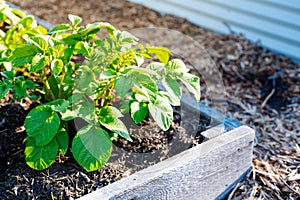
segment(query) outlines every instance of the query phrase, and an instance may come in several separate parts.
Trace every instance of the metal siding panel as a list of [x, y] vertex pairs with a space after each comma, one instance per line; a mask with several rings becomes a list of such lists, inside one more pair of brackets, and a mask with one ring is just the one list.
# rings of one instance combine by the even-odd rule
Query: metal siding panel
[[270, 22], [270, 23], [274, 23], [279, 24], [284, 26], [288, 26], [291, 28], [300, 29], [300, 23], [299, 16], [300, 10], [296, 13], [290, 12], [290, 10], [288, 9], [284, 9], [281, 7], [273, 7], [266, 4], [261, 4], [254, 1], [245, 0], [241, 4], [241, 0], [232, 0], [228, 1], [218, 0], [200, 0], [202, 1], [211, 2], [209, 3], [214, 4], [221, 7], [227, 8], [228, 10], [236, 12], [242, 15], [246, 15]]
[[161, 13], [162, 14], [167, 14], [169, 13], [176, 14], [172, 11], [177, 11], [181, 9], [176, 6], [176, 5], [169, 4], [163, 1], [157, 0], [149, 0], [145, 1], [139, 0], [130, 0], [128, 1], [136, 3], [141, 4], [154, 10]]
[[268, 6], [280, 8], [289, 10], [293, 12], [299, 13], [300, 7], [300, 5], [299, 0], [247, 0], [250, 1], [262, 4], [268, 5]]
[[[171, 3], [175, 4], [188, 11], [192, 11], [196, 13], [200, 13], [199, 11], [201, 7], [201, 14], [205, 13], [207, 15], [215, 18], [221, 21], [229, 26], [235, 32], [241, 32], [239, 27], [243, 28], [247, 32], [257, 32], [263, 35], [268, 35], [269, 37], [273, 37], [291, 44], [300, 45], [300, 43], [297, 39], [300, 35], [300, 26], [297, 31], [297, 27], [293, 28], [288, 27], [280, 25], [273, 21], [273, 23], [265, 20], [265, 18], [261, 18], [257, 16], [252, 16], [246, 15], [238, 10], [239, 12], [228, 9], [223, 6], [219, 4], [214, 4], [213, 1], [199, 1], [195, 2], [195, 0], [191, 0], [179, 1], [173, 2], [169, 0], [164, 0]], [[230, 1], [233, 2], [234, 0]]]
[[169, 4], [169, 3], [162, 0], [149, 0], [145, 1], [139, 0], [128, 0], [135, 3], [139, 3], [143, 5], [161, 13], [164, 14], [169, 13], [167, 14], [172, 14], [176, 16], [187, 18], [189, 21], [193, 23], [201, 26], [208, 29], [213, 30], [216, 32], [225, 34], [230, 33], [230, 31], [226, 25], [216, 17], [214, 15], [203, 13], [205, 12], [195, 12], [192, 10], [179, 6], [175, 4]]
[[250, 32], [240, 27], [238, 27], [241, 33], [242, 32], [244, 34], [245, 38], [247, 38], [254, 42], [260, 41], [261, 44], [269, 49], [279, 53], [288, 55], [292, 57], [293, 58], [297, 58], [295, 59], [300, 60], [300, 47], [296, 45], [289, 43], [282, 41], [284, 40], [279, 40], [273, 37], [269, 37], [268, 35], [259, 34], [258, 32]]
[[289, 0], [285, 1], [277, 0], [232, 0], [228, 1], [220, 0], [187, 0], [183, 1], [177, 0], [149, 0], [145, 1], [139, 0], [130, 0], [133, 2], [140, 3], [153, 9], [160, 12], [173, 14], [177, 16], [184, 17], [193, 23], [214, 31], [225, 34], [229, 33], [230, 31], [228, 27], [236, 33], [243, 33], [245, 37], [253, 41], [261, 40], [264, 46], [292, 57], [300, 59], [300, 1]]

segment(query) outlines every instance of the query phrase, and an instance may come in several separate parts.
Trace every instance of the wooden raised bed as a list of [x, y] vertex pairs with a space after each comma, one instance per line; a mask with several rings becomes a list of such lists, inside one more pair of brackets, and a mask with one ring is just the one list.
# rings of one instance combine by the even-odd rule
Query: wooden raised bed
[[[122, 200], [139, 199], [203, 199], [207, 200], [212, 199], [222, 199], [228, 195], [238, 181], [243, 178], [246, 172], [251, 168], [252, 162], [253, 143], [255, 134], [254, 130], [224, 116], [225, 122], [224, 121], [225, 128], [231, 130], [221, 134], [223, 127], [219, 125], [208, 130], [203, 133], [208, 140], [192, 148], [178, 154], [166, 160], [135, 173], [128, 177], [122, 179], [80, 198], [80, 200], [105, 199], [118, 199]], [[200, 105], [200, 112], [204, 115], [209, 115], [213, 110], [201, 104]]]

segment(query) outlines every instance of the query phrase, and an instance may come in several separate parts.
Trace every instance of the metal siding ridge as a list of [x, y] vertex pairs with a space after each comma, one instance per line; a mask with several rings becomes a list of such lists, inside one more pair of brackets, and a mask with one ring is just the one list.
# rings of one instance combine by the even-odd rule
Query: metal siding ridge
[[275, 8], [262, 4], [260, 4], [255, 2], [243, 1], [242, 4], [240, 0], [234, 0], [226, 1], [226, 2], [222, 0], [199, 0], [201, 1], [205, 1], [208, 3], [213, 4], [220, 7], [227, 8], [229, 12], [234, 11], [239, 13], [243, 15], [248, 15], [252, 17], [260, 19], [271, 23], [278, 24], [300, 31], [300, 11], [299, 9], [299, 13], [292, 13], [288, 10], [287, 10], [280, 8]]
[[290, 11], [288, 12], [293, 12], [297, 14], [299, 14], [300, 12], [300, 4], [299, 0], [246, 0], [250, 2], [255, 2], [261, 4], [262, 4], [275, 8], [280, 9], [284, 9]]
[[[237, 27], [244, 27], [244, 29], [251, 31], [257, 31], [263, 35], [267, 35], [294, 45], [300, 45], [300, 41], [296, 39], [300, 36], [300, 30], [292, 29], [279, 25], [275, 23], [269, 23], [262, 18], [257, 18], [257, 16], [253, 17], [245, 15], [242, 11], [239, 15], [239, 13], [229, 11], [225, 9], [222, 5], [218, 4], [211, 4], [212, 1], [206, 2], [202, 1], [197, 3], [193, 0], [187, 0], [183, 1], [177, 1], [171, 2], [175, 5], [182, 8], [193, 11], [194, 13], [205, 14], [219, 20], [223, 22], [229, 26], [234, 25]], [[201, 10], [198, 9], [201, 7]], [[164, 0], [169, 1], [171, 0]]]
[[[259, 40], [262, 45], [263, 46], [282, 54], [283, 54], [299, 59], [300, 50], [300, 46], [296, 45], [292, 42], [285, 38], [281, 38], [278, 36], [271, 33], [264, 32], [260, 30], [256, 30], [252, 27], [250, 27], [244, 24], [236, 24], [234, 23], [230, 26], [232, 31], [238, 34], [241, 33], [248, 39], [251, 41], [256, 42]], [[190, 13], [185, 17], [189, 18], [192, 23], [200, 25], [201, 27], [216, 31], [224, 34], [229, 33], [229, 29], [219, 20], [214, 20], [211, 18], [204, 15], [194, 14]]]

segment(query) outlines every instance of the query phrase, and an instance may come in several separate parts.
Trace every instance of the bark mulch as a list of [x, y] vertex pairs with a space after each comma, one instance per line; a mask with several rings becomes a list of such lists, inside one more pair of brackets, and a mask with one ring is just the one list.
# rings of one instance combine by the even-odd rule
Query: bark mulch
[[[227, 35], [219, 35], [191, 24], [187, 20], [169, 15], [163, 15], [141, 6], [122, 0], [88, 0], [84, 1], [74, 0], [67, 1], [51, 0], [28, 0], [24, 1], [14, 0], [8, 1], [53, 24], [62, 23], [67, 23], [67, 13], [83, 16], [85, 24], [97, 21], [107, 21], [122, 30], [127, 30], [140, 27], [163, 27], [179, 31], [190, 36], [204, 46], [219, 69], [223, 74], [223, 79], [226, 90], [227, 104], [227, 113], [230, 117], [250, 126], [256, 130], [256, 137], [252, 170], [247, 175], [246, 179], [238, 183], [228, 198], [229, 199], [300, 199], [300, 72], [300, 65], [292, 62], [290, 58], [275, 53], [261, 47], [259, 43], [247, 41], [242, 35], [233, 34]], [[69, 188], [65, 185], [70, 185], [75, 190], [81, 190], [80, 195], [97, 188], [96, 181], [91, 188], [85, 188], [83, 184], [92, 180], [83, 172], [76, 172], [77, 167], [66, 161], [65, 165], [69, 165], [75, 172], [69, 176], [74, 176], [76, 180], [82, 179], [84, 183], [75, 182], [68, 178], [63, 180], [52, 178], [60, 176], [52, 176], [62, 173], [59, 169], [59, 165], [51, 170], [45, 170], [44, 180], [36, 180], [34, 172], [20, 177], [10, 177], [12, 190], [0, 192], [16, 194], [25, 188], [29, 191], [28, 197], [34, 198], [35, 184], [42, 181], [45, 188], [51, 191], [49, 198], [53, 195], [57, 199], [62, 198]], [[100, 173], [91, 175], [102, 182], [110, 172], [103, 168]], [[64, 189], [59, 193], [51, 187], [50, 181], [55, 181]], [[21, 124], [27, 110], [21, 110], [25, 114], [17, 118], [17, 126]], [[13, 109], [22, 109], [17, 104], [14, 108], [9, 105], [2, 110]], [[5, 141], [12, 145], [22, 140]], [[18, 154], [23, 149], [14, 149], [12, 154]], [[9, 167], [13, 170], [19, 170], [13, 163]], [[1, 133], [14, 130], [0, 130]], [[0, 162], [10, 162], [0, 158]], [[118, 170], [126, 174], [122, 169], [109, 169]], [[0, 121], [0, 126], [6, 122]]]

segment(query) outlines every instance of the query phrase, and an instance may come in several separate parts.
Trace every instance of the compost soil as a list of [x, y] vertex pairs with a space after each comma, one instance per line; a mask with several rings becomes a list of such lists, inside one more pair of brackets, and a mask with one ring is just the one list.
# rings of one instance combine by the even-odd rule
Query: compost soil
[[[230, 117], [250, 126], [256, 130], [256, 136], [252, 169], [247, 175], [245, 179], [239, 182], [227, 199], [299, 199], [300, 193], [300, 66], [285, 55], [280, 55], [262, 47], [259, 41], [249, 41], [239, 34], [219, 35], [189, 23], [186, 19], [175, 17], [171, 15], [163, 15], [139, 5], [122, 0], [88, 0], [84, 1], [76, 0], [65, 1], [53, 0], [28, 0], [24, 1], [14, 0], [8, 0], [16, 5], [53, 24], [68, 23], [67, 14], [71, 13], [83, 17], [85, 23], [91, 23], [95, 21], [108, 21], [121, 30], [128, 30], [141, 27], [163, 27], [179, 31], [190, 36], [204, 46], [217, 67], [222, 73], [223, 82], [226, 89], [227, 107], [227, 113]], [[1, 101], [0, 137], [1, 141], [0, 146], [1, 175], [0, 186], [0, 196], [4, 199], [72, 199], [116, 180], [133, 172], [129, 171], [124, 171], [123, 164], [107, 166], [93, 173], [86, 173], [77, 165], [69, 154], [64, 157], [59, 157], [54, 165], [50, 168], [41, 172], [34, 171], [27, 167], [24, 161], [22, 140], [25, 136], [22, 126], [24, 118], [29, 108], [15, 103], [11, 99], [7, 98]], [[12, 157], [18, 160], [13, 161]]]

